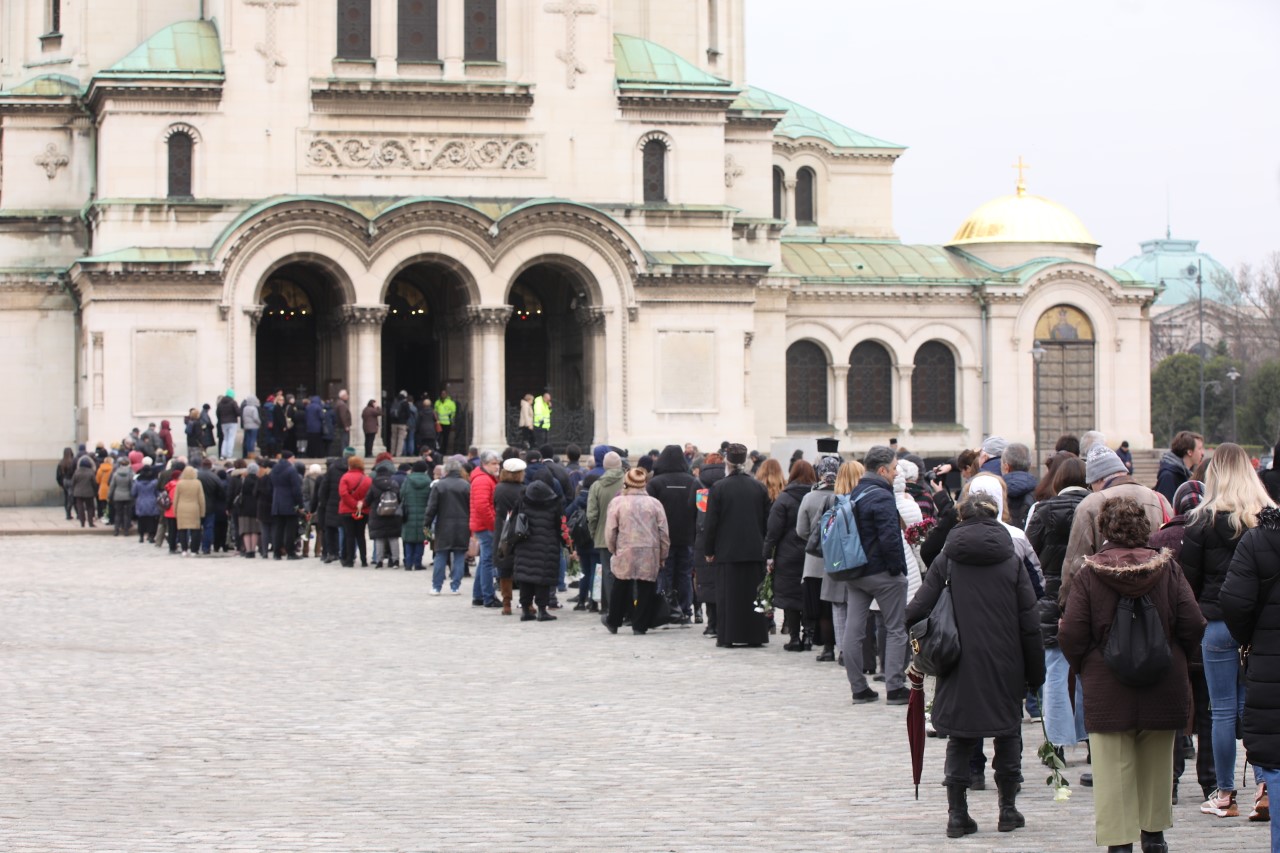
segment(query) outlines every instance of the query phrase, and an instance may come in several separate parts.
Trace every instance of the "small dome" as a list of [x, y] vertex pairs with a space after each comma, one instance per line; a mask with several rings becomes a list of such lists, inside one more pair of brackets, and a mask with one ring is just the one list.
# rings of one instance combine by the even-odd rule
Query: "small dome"
[[1233, 279], [1228, 269], [1211, 256], [1198, 250], [1198, 240], [1175, 239], [1167, 234], [1164, 239], [1155, 239], [1141, 243], [1141, 254], [1127, 260], [1119, 266], [1150, 285], [1164, 283], [1165, 289], [1156, 302], [1155, 306], [1174, 306], [1197, 301], [1200, 291], [1197, 276], [1201, 278], [1204, 298], [1223, 303], [1231, 302], [1227, 289], [1233, 285]]
[[980, 206], [962, 224], [948, 245], [955, 246], [998, 243], [1064, 243], [1097, 247], [1099, 245], [1078, 217], [1065, 207], [1041, 196], [1028, 195], [1020, 184], [1017, 194], [1000, 197]]

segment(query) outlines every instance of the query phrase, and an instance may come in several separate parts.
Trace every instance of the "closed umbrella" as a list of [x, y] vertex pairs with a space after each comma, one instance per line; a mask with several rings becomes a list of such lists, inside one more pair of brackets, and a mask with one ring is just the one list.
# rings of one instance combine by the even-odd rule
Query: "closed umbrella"
[[921, 777], [926, 736], [925, 719], [924, 676], [916, 671], [913, 666], [907, 670], [910, 692], [906, 719], [907, 731], [912, 763], [912, 774], [915, 787], [915, 800], [919, 800], [919, 786]]

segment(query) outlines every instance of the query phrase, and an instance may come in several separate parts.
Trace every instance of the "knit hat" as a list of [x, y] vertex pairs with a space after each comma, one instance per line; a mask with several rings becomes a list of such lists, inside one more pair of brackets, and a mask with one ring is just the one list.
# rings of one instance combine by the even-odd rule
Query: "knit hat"
[[355, 447], [349, 446], [344, 448], [342, 455], [344, 460], [356, 455]]
[[314, 464], [314, 463], [309, 466], [308, 470], [308, 474], [321, 474], [322, 470], [319, 464]]
[[648, 479], [646, 470], [640, 467], [636, 467], [628, 470], [625, 476], [625, 480], [624, 485], [627, 487], [641, 489], [645, 487]]
[[614, 451], [610, 451], [605, 454], [603, 461], [603, 466], [605, 470], [616, 470], [622, 468], [622, 463], [620, 455]]
[[525, 459], [528, 464], [532, 464], [537, 462], [541, 462], [543, 458], [541, 452], [535, 449], [531, 449], [526, 452]]
[[742, 465], [746, 463], [748, 448], [744, 445], [735, 443], [729, 445], [726, 449], [726, 459], [729, 463], [737, 465]]
[[918, 478], [920, 470], [917, 464], [906, 458], [898, 460], [897, 470], [903, 477], [905, 481], [912, 481]]
[[1090, 449], [1086, 461], [1086, 482], [1092, 484], [1113, 475], [1127, 473], [1127, 468], [1114, 451], [1102, 444], [1096, 444]]
[[980, 450], [988, 456], [993, 458], [1002, 456], [1008, 444], [1007, 440], [998, 435], [994, 435], [987, 438], [983, 443]]
[[512, 473], [518, 473], [526, 470], [527, 464], [522, 460], [517, 457], [513, 457], [504, 461], [502, 466], [503, 470]]
[[1180, 485], [1174, 493], [1173, 507], [1176, 514], [1181, 515], [1188, 513], [1195, 508], [1202, 502], [1205, 490], [1203, 482], [1193, 480], [1189, 480]]

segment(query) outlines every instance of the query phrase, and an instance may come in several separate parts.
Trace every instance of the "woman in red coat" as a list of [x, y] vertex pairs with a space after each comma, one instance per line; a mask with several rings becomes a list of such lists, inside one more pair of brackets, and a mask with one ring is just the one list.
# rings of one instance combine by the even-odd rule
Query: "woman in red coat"
[[368, 567], [366, 552], [365, 533], [368, 515], [365, 500], [373, 481], [364, 473], [364, 461], [362, 457], [353, 456], [348, 459], [348, 472], [341, 477], [338, 487], [339, 501], [339, 521], [344, 533], [341, 558], [341, 565], [349, 568], [354, 566], [355, 551], [358, 546], [362, 567]]

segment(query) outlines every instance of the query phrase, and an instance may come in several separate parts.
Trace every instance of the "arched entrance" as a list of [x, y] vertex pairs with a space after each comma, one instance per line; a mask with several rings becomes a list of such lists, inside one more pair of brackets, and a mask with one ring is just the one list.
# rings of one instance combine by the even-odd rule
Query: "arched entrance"
[[519, 401], [526, 394], [538, 395], [548, 389], [553, 395], [553, 415], [550, 442], [559, 449], [571, 443], [587, 448], [594, 438], [594, 416], [589, 393], [588, 352], [583, 331], [584, 320], [591, 312], [589, 292], [576, 273], [553, 263], [541, 263], [523, 272], [512, 285], [507, 301], [513, 308], [507, 325], [505, 346], [506, 399], [508, 416], [508, 440], [514, 443], [518, 438]]
[[280, 390], [300, 397], [316, 393], [327, 399], [345, 385], [347, 358], [346, 337], [337, 321], [338, 310], [344, 301], [339, 285], [329, 273], [318, 265], [306, 262], [296, 262], [284, 265], [269, 275], [262, 287], [259, 299], [261, 311], [256, 330], [256, 356], [255, 393], [261, 396]]
[[469, 393], [469, 342], [465, 326], [465, 310], [469, 301], [464, 284], [455, 272], [438, 263], [420, 262], [407, 267], [395, 275], [386, 291], [387, 315], [382, 328], [382, 384], [387, 404], [403, 389], [418, 403], [425, 394], [434, 402], [442, 389], [447, 389], [458, 405], [458, 414], [451, 445], [464, 450], [470, 434]]
[[1044, 351], [1036, 366], [1036, 396], [1039, 446], [1051, 449], [1061, 435], [1069, 433], [1077, 436], [1096, 428], [1095, 409], [1095, 338], [1093, 326], [1086, 315], [1071, 305], [1057, 305], [1044, 312], [1037, 322], [1035, 332], [1036, 343]]

